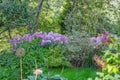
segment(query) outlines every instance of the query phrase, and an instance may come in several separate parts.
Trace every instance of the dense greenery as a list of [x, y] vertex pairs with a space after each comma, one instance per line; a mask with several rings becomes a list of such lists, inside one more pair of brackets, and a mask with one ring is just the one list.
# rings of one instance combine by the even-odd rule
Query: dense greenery
[[[112, 43], [110, 43], [107, 49], [106, 51], [105, 49], [103, 56], [102, 57], [106, 62], [106, 67], [105, 65], [102, 69], [102, 72], [97, 73], [98, 77], [95, 78], [95, 80], [119, 80], [120, 78], [119, 71], [120, 73], [120, 56], [119, 51], [120, 53], [119, 47], [120, 49], [120, 43], [118, 38], [113, 38], [112, 41]], [[91, 78], [90, 80], [92, 80]]]
[[[120, 9], [119, 11], [120, 5], [120, 0], [0, 0], [0, 67], [2, 67], [0, 71], [5, 71], [1, 74], [0, 79], [7, 80], [17, 79], [20, 80], [29, 78], [31, 80], [35, 80], [39, 79], [46, 80], [57, 80], [55, 79], [64, 80], [87, 80], [88, 77], [92, 77], [92, 73], [95, 68], [101, 68], [102, 72], [98, 73], [98, 77], [94, 76], [96, 80], [109, 79], [113, 80], [119, 79], [120, 75], [120, 61], [119, 57], [120, 49], [120, 42], [119, 38], [120, 34]], [[84, 71], [80, 69], [73, 69], [78, 67], [86, 68], [84, 67], [90, 68], [94, 68], [94, 69]], [[48, 72], [51, 67], [53, 71], [56, 67], [55, 73], [51, 71], [46, 76], [47, 70]], [[56, 75], [57, 71], [59, 71], [62, 69], [63, 71], [60, 75]], [[101, 64], [104, 63], [104, 66], [96, 67]], [[70, 71], [69, 68], [72, 68], [73, 75]], [[93, 57], [96, 55], [96, 58]]]

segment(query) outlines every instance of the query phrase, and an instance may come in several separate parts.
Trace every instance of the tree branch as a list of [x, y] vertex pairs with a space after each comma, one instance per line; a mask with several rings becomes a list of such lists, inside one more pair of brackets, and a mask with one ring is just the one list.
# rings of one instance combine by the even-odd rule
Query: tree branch
[[7, 28], [3, 30], [0, 32], [0, 34], [1, 34], [9, 29], [7, 29]]
[[44, 0], [41, 0], [38, 6], [38, 12], [36, 13], [35, 26], [33, 28], [33, 34], [35, 32], [38, 26], [39, 20], [39, 15], [41, 11]]

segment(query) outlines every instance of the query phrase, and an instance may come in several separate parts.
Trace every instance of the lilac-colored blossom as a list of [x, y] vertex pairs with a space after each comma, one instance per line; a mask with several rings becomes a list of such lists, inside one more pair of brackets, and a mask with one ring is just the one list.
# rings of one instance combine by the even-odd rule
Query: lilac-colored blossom
[[99, 45], [102, 45], [102, 36], [98, 36], [96, 39], [96, 43]]
[[26, 34], [21, 38], [24, 40], [28, 39], [31, 35], [30, 34]]
[[26, 34], [22, 36], [16, 37], [18, 38], [14, 37], [14, 38], [10, 40], [10, 44], [11, 44], [15, 45], [13, 47], [13, 51], [16, 51], [16, 49], [18, 46], [18, 44], [22, 44], [26, 41], [31, 42], [34, 40], [35, 42], [36, 38], [41, 38], [42, 40], [40, 43], [41, 46], [45, 46], [48, 42], [50, 44], [54, 43], [63, 44], [67, 44], [68, 42], [68, 38], [64, 35], [56, 33], [53, 33], [52, 31], [47, 34], [46, 32], [42, 33], [41, 32], [37, 32], [33, 34]]
[[30, 35], [28, 38], [28, 42], [32, 42], [34, 39], [34, 35]]
[[18, 48], [17, 45], [14, 45], [12, 50], [14, 53], [17, 49]]
[[16, 38], [14, 38], [10, 40], [9, 43], [12, 44], [20, 44], [20, 41]]
[[109, 33], [107, 30], [104, 35], [106, 35], [106, 37]]
[[96, 37], [93, 37], [91, 38], [90, 39], [91, 42], [96, 42]]
[[41, 46], [44, 46], [46, 44], [46, 40], [42, 40], [41, 42]]
[[103, 36], [102, 40], [104, 41], [102, 42], [107, 42], [108, 40], [107, 36]]
[[53, 41], [49, 40], [46, 40], [46, 43], [51, 43]]
[[34, 33], [34, 37], [35, 36], [38, 38], [43, 38], [45, 36], [41, 33], [39, 32], [35, 32], [37, 33]]
[[99, 46], [103, 45], [102, 44], [102, 43], [106, 43], [107, 42], [108, 43], [112, 41], [110, 39], [115, 37], [110, 37], [113, 35], [111, 34], [107, 31], [103, 34], [99, 35], [97, 37], [93, 37], [89, 40], [92, 42], [94, 42]]

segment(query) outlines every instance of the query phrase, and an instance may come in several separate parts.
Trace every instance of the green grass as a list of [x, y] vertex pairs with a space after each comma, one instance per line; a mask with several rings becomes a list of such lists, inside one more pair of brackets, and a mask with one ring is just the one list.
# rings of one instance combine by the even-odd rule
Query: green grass
[[[44, 71], [45, 75], [47, 70], [51, 76], [58, 74], [62, 77], [67, 78], [69, 80], [88, 80], [88, 78], [91, 78], [89, 77], [94, 78], [96, 77], [96, 72], [99, 70], [87, 68], [67, 68], [63, 70], [59, 68], [60, 69], [48, 69], [50, 70], [45, 69]], [[0, 70], [1, 75], [0, 76], [0, 80], [11, 80], [13, 77], [14, 79], [20, 77], [19, 73], [18, 72], [20, 71], [16, 71], [15, 69], [15, 71], [4, 68], [1, 67]]]
[[59, 74], [63, 77], [68, 78], [68, 80], [88, 80], [88, 78], [93, 77], [91, 78], [95, 78], [96, 74], [96, 72], [99, 70], [87, 68], [75, 68], [69, 69], [71, 68], [68, 68], [63, 70], [61, 69], [50, 69], [49, 72], [51, 75]]

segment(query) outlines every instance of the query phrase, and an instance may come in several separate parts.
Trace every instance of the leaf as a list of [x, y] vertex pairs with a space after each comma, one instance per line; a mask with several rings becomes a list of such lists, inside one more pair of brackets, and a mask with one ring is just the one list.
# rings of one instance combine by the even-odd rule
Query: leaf
[[28, 76], [28, 79], [33, 80], [35, 79], [35, 76]]

